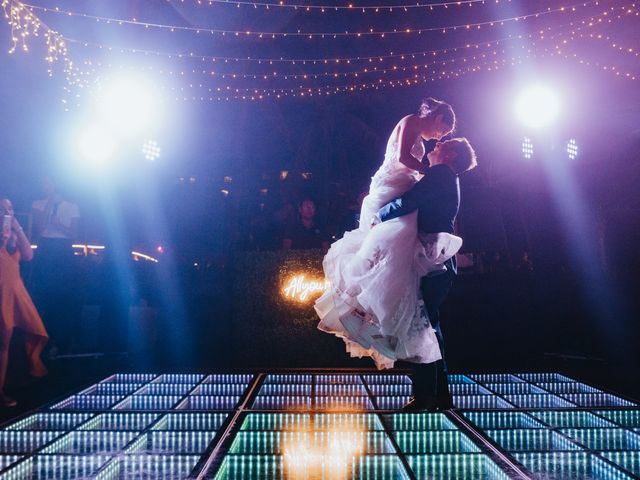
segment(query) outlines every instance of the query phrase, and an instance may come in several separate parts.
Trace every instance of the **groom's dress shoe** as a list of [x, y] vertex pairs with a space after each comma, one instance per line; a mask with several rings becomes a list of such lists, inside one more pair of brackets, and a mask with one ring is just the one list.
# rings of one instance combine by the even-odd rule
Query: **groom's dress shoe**
[[424, 412], [433, 413], [438, 411], [435, 398], [433, 397], [425, 397], [427, 398], [413, 396], [410, 401], [401, 408], [401, 411], [405, 413]]

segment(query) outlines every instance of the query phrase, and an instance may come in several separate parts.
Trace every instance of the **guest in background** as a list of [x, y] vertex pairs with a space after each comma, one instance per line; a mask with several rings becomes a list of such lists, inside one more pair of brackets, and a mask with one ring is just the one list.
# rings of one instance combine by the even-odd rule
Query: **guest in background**
[[28, 261], [33, 258], [33, 252], [29, 241], [14, 214], [12, 203], [7, 199], [0, 199], [0, 212], [3, 222], [2, 236], [0, 240], [0, 407], [11, 407], [16, 405], [16, 401], [5, 394], [4, 389], [6, 377], [10, 342], [15, 328], [25, 331], [25, 347], [29, 364], [29, 373], [33, 376], [40, 377], [47, 374], [47, 370], [40, 357], [42, 351], [48, 340], [48, 336], [41, 319], [21, 279], [19, 263], [21, 259]]
[[298, 220], [283, 234], [282, 247], [283, 250], [297, 249], [322, 249], [327, 250], [329, 246], [328, 236], [321, 227], [317, 224], [316, 217], [316, 203], [310, 198], [306, 197], [300, 203], [298, 209]]

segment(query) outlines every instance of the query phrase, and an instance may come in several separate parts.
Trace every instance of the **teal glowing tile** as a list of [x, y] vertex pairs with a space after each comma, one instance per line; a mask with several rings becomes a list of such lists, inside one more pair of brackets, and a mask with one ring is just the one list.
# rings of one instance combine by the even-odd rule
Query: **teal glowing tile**
[[195, 431], [152, 431], [141, 436], [127, 447], [127, 453], [144, 454], [189, 454], [200, 455], [209, 447], [217, 432]]
[[549, 394], [525, 394], [523, 395], [504, 395], [504, 398], [510, 403], [519, 408], [575, 408], [576, 405], [561, 397]]
[[530, 452], [528, 453], [515, 453], [511, 455], [527, 469], [535, 474], [535, 478], [542, 478], [546, 480], [627, 480], [632, 478], [617, 467], [609, 464], [587, 452], [554, 452], [536, 453]]
[[389, 425], [391, 429], [395, 431], [426, 431], [449, 430], [457, 430], [457, 427], [443, 413], [413, 413], [407, 414], [400, 413], [398, 414], [390, 414], [382, 416]]
[[395, 432], [394, 436], [402, 452], [406, 454], [424, 454], [447, 453], [477, 453], [481, 451], [468, 437], [459, 431], [451, 430], [446, 431], [403, 431]]
[[99, 383], [92, 386], [79, 393], [78, 395], [114, 395], [125, 396], [131, 394], [140, 389], [142, 385], [141, 383]]
[[451, 374], [447, 375], [447, 382], [449, 385], [464, 384], [471, 384], [476, 383], [473, 379], [468, 376], [459, 374]]
[[379, 375], [364, 375], [363, 377], [367, 384], [372, 385], [411, 385], [411, 380], [407, 375], [387, 374], [381, 374]]
[[534, 416], [554, 428], [593, 428], [612, 427], [616, 425], [590, 412], [578, 411], [533, 411], [529, 414]]
[[384, 410], [398, 410], [402, 408], [410, 399], [410, 395], [403, 396], [399, 396], [377, 396], [376, 401], [378, 408]]
[[184, 431], [215, 431], [220, 428], [228, 416], [226, 413], [170, 413], [163, 416], [151, 429], [155, 430]]
[[76, 427], [91, 418], [94, 414], [84, 413], [35, 413], [6, 427], [7, 430], [57, 430], [59, 431], [70, 430]]
[[46, 448], [42, 450], [42, 453], [51, 454], [109, 454], [121, 451], [132, 440], [140, 434], [136, 432], [99, 431], [74, 431], [60, 438]]
[[164, 374], [153, 380], [154, 383], [186, 384], [195, 384], [200, 382], [206, 377], [201, 374]]
[[496, 384], [485, 384], [488, 389], [495, 393], [502, 395], [513, 395], [536, 394], [548, 394], [548, 392], [537, 386], [526, 383], [498, 383]]
[[575, 444], [556, 432], [544, 429], [519, 429], [517, 430], [485, 430], [485, 433], [503, 449], [507, 451], [560, 451], [581, 450], [581, 447]]
[[358, 385], [362, 385], [362, 381], [359, 375], [316, 375], [316, 384], [344, 385], [351, 384]]
[[252, 409], [269, 410], [309, 410], [311, 407], [311, 397], [297, 396], [266, 396], [260, 397], [260, 396], [255, 399]]
[[115, 405], [122, 400], [126, 396], [120, 395], [115, 396], [111, 395], [76, 395], [68, 398], [52, 406], [51, 410], [87, 411], [94, 411], [107, 410]]
[[490, 395], [493, 393], [483, 386], [478, 384], [453, 384], [449, 386], [449, 390], [452, 395]]
[[81, 426], [79, 430], [106, 430], [129, 431], [142, 431], [159, 418], [160, 414], [142, 413], [103, 413], [93, 418]]
[[56, 431], [32, 431], [8, 430], [6, 431], [0, 431], [0, 454], [7, 454], [28, 453], [36, 451], [46, 444], [63, 435], [66, 432]]
[[241, 396], [247, 388], [245, 384], [200, 384], [191, 393], [191, 395], [221, 396]]
[[240, 398], [239, 396], [214, 396], [192, 395], [185, 398], [175, 409], [182, 410], [231, 410], [235, 408]]
[[313, 419], [314, 430], [361, 431], [380, 431], [385, 430], [378, 416], [374, 414], [344, 413], [329, 413], [325, 414], [314, 414]]
[[508, 383], [522, 383], [525, 381], [523, 379], [511, 374], [474, 374], [468, 376], [476, 382], [479, 382], [485, 384]]
[[155, 374], [114, 374], [101, 381], [100, 383], [124, 383], [143, 384], [151, 381], [158, 376]]
[[25, 457], [18, 455], [0, 455], [0, 471], [14, 464], [18, 461]]
[[312, 376], [305, 374], [271, 374], [266, 377], [264, 384], [265, 383], [269, 384], [274, 383], [294, 383], [311, 384], [312, 380]]
[[600, 410], [593, 412], [621, 426], [628, 427], [640, 427], [640, 410]]
[[465, 409], [510, 409], [514, 408], [512, 404], [497, 396], [493, 395], [453, 395], [453, 404], [458, 408]]
[[177, 396], [157, 396], [141, 395], [139, 396], [131, 396], [127, 398], [113, 408], [117, 410], [165, 410], [170, 409], [178, 403], [181, 397]]
[[366, 396], [367, 392], [363, 385], [347, 384], [317, 384], [315, 388], [315, 392], [317, 396], [362, 396]]
[[312, 439], [313, 432], [303, 431], [240, 431], [236, 435], [234, 440], [229, 450], [229, 454], [283, 454], [287, 449], [302, 448], [312, 450]]
[[417, 479], [426, 480], [508, 480], [509, 476], [496, 464], [488, 456], [481, 454], [468, 454], [460, 453], [458, 454], [445, 454], [423, 455], [417, 456], [411, 455], [407, 456], [407, 460]]
[[572, 378], [556, 373], [521, 373], [516, 375], [527, 382], [540, 383], [546, 383], [569, 382], [576, 382]]
[[640, 451], [630, 451], [628, 452], [600, 452], [601, 455], [630, 473], [640, 478]]
[[248, 385], [253, 379], [253, 374], [215, 374], [209, 375], [201, 382], [208, 385], [210, 383], [215, 384], [233, 384]]
[[182, 396], [190, 392], [194, 387], [190, 384], [152, 383], [143, 387], [134, 394], [141, 395], [178, 396]]
[[373, 384], [369, 386], [369, 387], [373, 395], [386, 396], [395, 396], [397, 395], [406, 397], [412, 394], [412, 386], [409, 384]]
[[312, 394], [312, 384], [265, 384], [260, 387], [259, 395], [276, 396], [285, 396], [290, 395], [307, 396]]
[[199, 459], [198, 455], [144, 455], [128, 454], [120, 457], [115, 461], [114, 468], [115, 472], [106, 479], [131, 480], [176, 480], [189, 478]]
[[311, 427], [311, 414], [273, 413], [252, 413], [247, 415], [242, 424], [241, 430], [254, 431], [298, 431], [309, 430]]
[[365, 454], [379, 454], [392, 453], [395, 451], [386, 433], [382, 432], [346, 431], [338, 431], [329, 430], [313, 432], [312, 446], [317, 450], [333, 452], [348, 451], [357, 452], [358, 455]]
[[633, 406], [637, 406], [637, 404], [614, 395], [602, 393], [604, 394], [562, 394], [560, 396], [582, 407], [612, 407]]
[[91, 478], [113, 457], [102, 455], [88, 455], [84, 456], [74, 455], [37, 455], [15, 464], [2, 474], [2, 478], [8, 480], [20, 479], [21, 480], [37, 480], [52, 479], [77, 480], [82, 479]]
[[346, 395], [344, 396], [320, 396], [316, 397], [315, 408], [319, 410], [348, 411], [373, 410], [373, 405], [368, 397], [359, 396], [350, 396]]
[[490, 429], [494, 430], [503, 429], [530, 429], [545, 428], [545, 426], [537, 420], [524, 413], [518, 412], [466, 412], [462, 414], [473, 423], [482, 429]]
[[287, 478], [299, 478], [304, 479], [312, 477], [301, 475], [298, 477], [287, 475], [284, 456], [278, 455], [226, 455], [220, 467], [215, 476], [215, 480], [284, 480]]
[[552, 393], [557, 394], [589, 393], [605, 393], [600, 390], [596, 388], [583, 383], [577, 382], [558, 382], [556, 383], [537, 383], [536, 385]]
[[599, 428], [597, 429], [564, 429], [560, 431], [564, 434], [574, 439], [586, 447], [592, 450], [640, 450], [640, 435], [627, 430], [618, 428]]

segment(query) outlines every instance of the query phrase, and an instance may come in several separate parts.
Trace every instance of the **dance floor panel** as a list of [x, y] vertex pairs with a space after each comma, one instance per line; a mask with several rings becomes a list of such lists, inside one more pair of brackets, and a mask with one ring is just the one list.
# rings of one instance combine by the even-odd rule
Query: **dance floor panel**
[[640, 406], [634, 401], [557, 373], [516, 373], [449, 375], [456, 410], [438, 413], [400, 413], [399, 408], [410, 399], [411, 381], [405, 374], [308, 370], [275, 373], [153, 374], [115, 374], [79, 392], [7, 424], [0, 429], [0, 479], [168, 479], [201, 478], [238, 480], [467, 479], [640, 479]]

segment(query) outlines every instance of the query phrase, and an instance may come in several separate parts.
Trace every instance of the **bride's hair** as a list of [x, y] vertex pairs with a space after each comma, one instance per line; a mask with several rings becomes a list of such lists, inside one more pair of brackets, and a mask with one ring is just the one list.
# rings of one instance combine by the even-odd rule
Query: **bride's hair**
[[460, 137], [445, 141], [441, 144], [443, 148], [454, 152], [455, 155], [449, 164], [453, 167], [454, 172], [458, 175], [474, 168], [477, 166], [477, 159], [475, 151], [469, 142], [465, 137]]
[[456, 119], [455, 114], [451, 106], [447, 103], [435, 99], [431, 97], [429, 97], [422, 100], [419, 111], [420, 117], [425, 117], [430, 116], [435, 118], [439, 115], [442, 115], [442, 121], [451, 127], [451, 131], [455, 130]]

